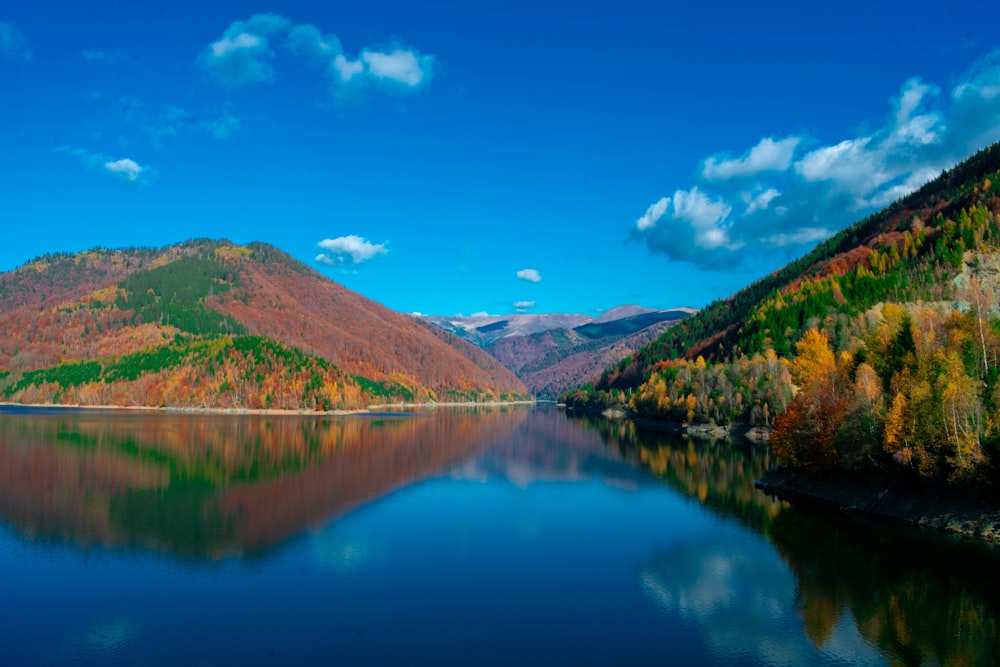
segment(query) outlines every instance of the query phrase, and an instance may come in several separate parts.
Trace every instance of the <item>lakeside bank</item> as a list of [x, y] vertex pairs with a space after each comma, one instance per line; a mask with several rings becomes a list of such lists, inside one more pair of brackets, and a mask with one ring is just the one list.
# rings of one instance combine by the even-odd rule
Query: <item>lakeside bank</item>
[[7, 402], [0, 402], [0, 412], [5, 408], [32, 410], [89, 410], [113, 412], [137, 412], [179, 414], [255, 415], [286, 416], [358, 416], [380, 411], [448, 407], [497, 407], [534, 404], [534, 401], [492, 401], [488, 402], [442, 402], [373, 404], [363, 408], [348, 410], [332, 410], [328, 411], [299, 409], [216, 408], [212, 407], [95, 405], [71, 404], [30, 404]]
[[988, 487], [957, 488], [923, 484], [900, 476], [882, 475], [856, 476], [833, 472], [806, 472], [790, 469], [774, 469], [765, 472], [753, 485], [761, 491], [776, 498], [798, 504], [861, 516], [868, 516], [916, 527], [933, 529], [1000, 546], [1000, 493]]

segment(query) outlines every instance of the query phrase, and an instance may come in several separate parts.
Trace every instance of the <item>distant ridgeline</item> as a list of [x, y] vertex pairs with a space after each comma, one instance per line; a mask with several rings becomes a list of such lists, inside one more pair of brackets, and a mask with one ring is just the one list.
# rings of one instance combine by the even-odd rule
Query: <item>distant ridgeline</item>
[[241, 247], [225, 241], [197, 240], [158, 249], [93, 250], [84, 253], [46, 255], [0, 277], [0, 400], [16, 402], [230, 408], [273, 408], [322, 410], [362, 408], [374, 402], [500, 400], [526, 397], [526, 388], [494, 359], [470, 345], [412, 321], [346, 289], [269, 245], [254, 243]]
[[857, 470], [905, 470], [924, 478], [958, 480], [997, 475], [1000, 467], [1000, 211], [1000, 144], [984, 149], [915, 192], [831, 237], [805, 256], [724, 300], [719, 300], [679, 324], [587, 385], [563, 396], [570, 406], [585, 408], [625, 406], [639, 416], [681, 422], [774, 425], [773, 452], [784, 464]]

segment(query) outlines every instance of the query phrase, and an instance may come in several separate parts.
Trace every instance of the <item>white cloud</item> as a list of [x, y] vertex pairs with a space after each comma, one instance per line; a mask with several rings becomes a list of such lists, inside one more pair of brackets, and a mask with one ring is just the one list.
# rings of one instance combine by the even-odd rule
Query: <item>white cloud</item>
[[688, 190], [676, 190], [672, 197], [662, 198], [647, 210], [646, 214], [636, 221], [633, 235], [645, 238], [650, 249], [674, 259], [697, 262], [701, 258], [720, 250], [734, 250], [741, 245], [730, 237], [728, 219], [733, 207], [722, 199], [710, 197], [696, 186]]
[[12, 61], [26, 62], [31, 60], [32, 55], [27, 39], [10, 23], [4, 22], [0, 22], [0, 58]]
[[777, 189], [770, 188], [752, 197], [749, 193], [745, 193], [743, 198], [747, 205], [744, 215], [749, 215], [759, 210], [768, 210], [772, 201], [781, 195]]
[[470, 317], [488, 317], [491, 315], [486, 311], [479, 311], [472, 313]]
[[153, 175], [153, 170], [148, 166], [141, 165], [130, 158], [114, 158], [82, 148], [69, 146], [63, 146], [56, 149], [56, 151], [76, 158], [90, 168], [99, 169], [110, 175], [127, 182], [138, 185], [147, 184]]
[[801, 137], [791, 136], [777, 141], [769, 137], [765, 138], [739, 158], [727, 159], [719, 155], [711, 156], [704, 161], [702, 168], [702, 176], [709, 180], [724, 180], [737, 177], [754, 176], [765, 171], [785, 171], [791, 164], [795, 149], [801, 141]]
[[386, 254], [388, 251], [384, 244], [374, 244], [357, 235], [349, 235], [331, 239], [325, 239], [319, 242], [318, 246], [324, 249], [327, 253], [322, 253], [316, 257], [316, 261], [331, 265], [345, 264], [349, 259], [352, 264], [359, 264], [379, 255]]
[[268, 40], [269, 35], [288, 30], [291, 26], [290, 21], [282, 16], [271, 14], [258, 14], [245, 21], [237, 21], [231, 24], [219, 39], [209, 45], [199, 58], [198, 63], [216, 83], [232, 88], [273, 81], [274, 76], [271, 60], [275, 57]]
[[677, 190], [673, 198], [674, 218], [690, 223], [697, 232], [699, 243], [708, 247], [715, 247], [721, 237], [719, 233], [722, 224], [733, 208], [720, 199], [713, 199], [695, 187], [688, 191]]
[[216, 83], [233, 88], [272, 82], [275, 77], [274, 63], [278, 55], [272, 47], [272, 38], [287, 33], [287, 41], [273, 40], [276, 45], [284, 44], [288, 52], [295, 56], [323, 64], [333, 86], [333, 93], [340, 98], [367, 89], [379, 89], [385, 92], [406, 92], [421, 88], [431, 81], [435, 59], [412, 48], [397, 44], [385, 49], [363, 47], [356, 58], [351, 58], [344, 52], [340, 39], [334, 34], [324, 33], [314, 24], [293, 25], [286, 17], [274, 14], [258, 14], [245, 21], [234, 21], [224, 32], [220, 38], [208, 45], [196, 61]]
[[655, 226], [657, 222], [661, 219], [670, 203], [670, 198], [664, 197], [648, 207], [644, 215], [639, 218], [636, 222], [636, 227], [640, 232]]
[[673, 260], [687, 261], [705, 269], [732, 269], [751, 256], [786, 260], [865, 215], [908, 194], [982, 147], [1000, 139], [1000, 48], [974, 65], [945, 96], [937, 87], [916, 78], [903, 82], [896, 96], [891, 98], [884, 122], [872, 131], [826, 143], [806, 137], [765, 138], [737, 158], [715, 155], [701, 161], [700, 184], [656, 200], [633, 225], [632, 236], [643, 241], [651, 251]]
[[527, 310], [535, 307], [536, 303], [535, 301], [517, 301], [512, 304], [517, 312], [523, 312]]
[[518, 270], [515, 274], [518, 279], [536, 283], [540, 282], [542, 278], [539, 272], [535, 269], [529, 269]]
[[133, 160], [128, 158], [124, 158], [112, 161], [105, 161], [104, 168], [111, 173], [119, 176], [130, 182], [137, 182], [145, 171], [145, 169]]
[[348, 82], [356, 76], [363, 73], [364, 69], [364, 64], [360, 61], [349, 61], [343, 54], [338, 54], [332, 61], [331, 67], [336, 73], [340, 81]]
[[361, 54], [361, 59], [365, 64], [368, 73], [375, 79], [391, 81], [410, 87], [418, 87], [430, 76], [433, 62], [432, 56], [423, 56], [412, 50], [397, 48], [389, 53], [365, 50]]

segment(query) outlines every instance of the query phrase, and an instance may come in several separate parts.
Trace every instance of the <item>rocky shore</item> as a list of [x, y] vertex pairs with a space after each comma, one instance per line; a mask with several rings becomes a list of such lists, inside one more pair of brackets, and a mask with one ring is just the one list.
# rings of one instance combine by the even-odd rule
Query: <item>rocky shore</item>
[[995, 490], [981, 487], [957, 489], [949, 487], [927, 486], [900, 477], [884, 476], [855, 477], [840, 473], [816, 473], [785, 469], [768, 470], [754, 486], [768, 494], [797, 504], [819, 506], [843, 512], [877, 517], [910, 525], [935, 529], [1000, 545], [1000, 495]]

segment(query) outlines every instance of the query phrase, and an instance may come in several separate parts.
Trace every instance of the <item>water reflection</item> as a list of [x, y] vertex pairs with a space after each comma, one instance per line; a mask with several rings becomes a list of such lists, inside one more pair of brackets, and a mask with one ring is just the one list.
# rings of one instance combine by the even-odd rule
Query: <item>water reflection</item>
[[649, 484], [652, 479], [619, 451], [608, 447], [605, 439], [595, 430], [580, 427], [582, 423], [567, 419], [553, 408], [542, 407], [531, 412], [514, 429], [494, 443], [481, 457], [469, 459], [453, 471], [454, 477], [484, 481], [501, 478], [522, 487], [541, 482], [577, 482], [595, 479], [625, 489], [636, 489], [643, 483]]
[[820, 647], [828, 643], [839, 616], [848, 612], [866, 639], [891, 655], [897, 664], [983, 665], [1000, 663], [1000, 581], [997, 577], [999, 562], [996, 551], [906, 529], [826, 514], [786, 512], [775, 519], [770, 537], [797, 579], [796, 606], [803, 620], [806, 635]]
[[638, 428], [632, 421], [607, 419], [590, 415], [581, 415], [572, 420], [583, 428], [600, 434], [607, 447], [636, 466], [645, 469], [688, 497], [696, 500], [718, 514], [732, 517], [759, 532], [766, 533], [771, 522], [787, 504], [774, 501], [754, 488], [753, 483], [771, 463], [768, 449], [751, 443], [725, 439], [702, 439]]
[[[663, 664], [997, 664], [999, 560], [994, 552], [775, 503], [751, 484], [769, 462], [766, 449], [739, 442], [691, 440], [600, 419], [570, 419], [556, 410], [445, 410], [424, 416], [333, 419], [67, 412], [0, 416], [0, 516], [16, 530], [0, 532], [0, 627], [16, 628], [0, 655], [3, 664], [316, 664], [333, 660], [374, 664]], [[187, 557], [183, 560], [150, 557], [152, 550]], [[114, 546], [90, 552], [76, 545]], [[8, 539], [12, 531], [33, 539]]]
[[816, 654], [821, 654], [826, 662], [843, 661], [849, 664], [867, 664], [878, 660], [878, 655], [848, 623], [838, 623], [839, 617], [832, 617], [828, 642], [817, 645], [801, 632], [801, 622], [794, 605], [795, 579], [769, 547], [748, 534], [730, 533], [712, 535], [695, 541], [681, 544], [667, 552], [656, 554], [639, 576], [642, 589], [667, 611], [676, 614], [701, 631], [713, 652], [723, 662], [740, 664], [797, 665], [817, 663]]
[[286, 417], [99, 413], [83, 411], [16, 414], [0, 413], [0, 516], [32, 539], [68, 539], [82, 545], [143, 546], [187, 556], [216, 558], [226, 554], [254, 552], [271, 547], [311, 526], [447, 468], [502, 438], [527, 416], [527, 410], [482, 408], [474, 410], [449, 410], [426, 415], [367, 416], [337, 419]]
[[640, 588], [665, 609], [698, 626], [715, 653], [727, 660], [771, 664], [804, 664], [815, 650], [828, 660], [863, 664], [884, 659], [899, 665], [1000, 665], [1000, 555], [997, 550], [931, 533], [787, 506], [752, 488], [752, 482], [769, 464], [767, 449], [739, 442], [699, 440], [639, 429], [630, 423], [584, 418], [579, 423], [601, 434], [609, 448], [618, 451], [720, 516], [731, 517], [767, 537], [772, 547], [748, 534], [721, 533], [653, 554], [639, 576]]

